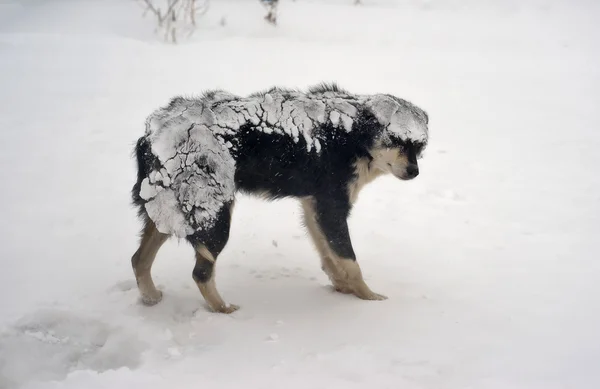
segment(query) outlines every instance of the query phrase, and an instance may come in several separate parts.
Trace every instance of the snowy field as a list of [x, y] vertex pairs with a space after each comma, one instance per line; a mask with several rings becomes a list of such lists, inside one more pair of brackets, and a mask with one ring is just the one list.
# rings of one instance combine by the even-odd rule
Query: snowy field
[[[279, 27], [263, 22], [264, 9], [254, 0], [215, 0], [193, 39], [177, 46], [163, 44], [152, 34], [153, 25], [135, 2], [123, 0], [0, 1], [0, 388], [97, 388], [230, 388], [585, 389], [600, 388], [600, 152], [600, 5], [597, 1], [507, 0], [364, 0], [365, 6], [353, 7], [351, 1], [281, 0]], [[333, 293], [301, 224], [298, 204], [291, 200], [269, 203], [242, 196], [235, 209], [231, 240], [218, 261], [217, 282], [225, 300], [243, 307], [231, 316], [208, 312], [191, 276], [194, 260], [191, 246], [172, 240], [160, 251], [153, 272], [165, 298], [152, 308], [141, 306], [130, 265], [140, 226], [128, 194], [136, 178], [131, 149], [143, 132], [145, 116], [172, 97], [220, 87], [242, 96], [274, 85], [303, 88], [324, 80], [337, 82], [354, 93], [390, 92], [422, 106], [430, 115], [430, 145], [420, 163], [421, 175], [411, 183], [383, 177], [362, 192], [349, 223], [354, 246], [369, 286], [390, 299], [373, 303]]]

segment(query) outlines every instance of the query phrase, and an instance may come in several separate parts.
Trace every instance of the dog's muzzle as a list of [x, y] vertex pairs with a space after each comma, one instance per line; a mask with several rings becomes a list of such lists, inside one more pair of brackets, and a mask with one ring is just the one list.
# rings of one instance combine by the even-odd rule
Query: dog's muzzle
[[394, 176], [395, 176], [403, 180], [409, 180], [413, 179], [419, 175], [419, 170], [418, 165], [414, 164], [410, 164], [404, 169], [400, 172], [395, 172], [393, 171]]

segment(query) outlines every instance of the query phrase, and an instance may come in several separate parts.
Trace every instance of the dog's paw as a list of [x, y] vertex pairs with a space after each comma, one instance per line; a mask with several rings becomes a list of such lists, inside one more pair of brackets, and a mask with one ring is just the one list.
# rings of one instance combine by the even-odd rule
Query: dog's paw
[[153, 306], [159, 303], [162, 299], [163, 295], [162, 291], [158, 290], [157, 290], [155, 294], [149, 295], [144, 295], [141, 297], [141, 301], [144, 305], [149, 306]]
[[384, 295], [372, 292], [371, 293], [365, 294], [356, 294], [356, 296], [360, 298], [360, 299], [374, 301], [380, 301], [388, 299], [388, 297]]
[[352, 289], [349, 287], [348, 286], [334, 285], [333, 287], [334, 291], [339, 293], [346, 294], [352, 294], [354, 293]]
[[233, 304], [227, 304], [229, 305], [222, 306], [217, 309], [215, 309], [215, 312], [227, 314], [230, 314], [240, 309], [240, 306]]
[[380, 294], [374, 293], [371, 299], [370, 300], [380, 301], [387, 300], [388, 298], [387, 296]]

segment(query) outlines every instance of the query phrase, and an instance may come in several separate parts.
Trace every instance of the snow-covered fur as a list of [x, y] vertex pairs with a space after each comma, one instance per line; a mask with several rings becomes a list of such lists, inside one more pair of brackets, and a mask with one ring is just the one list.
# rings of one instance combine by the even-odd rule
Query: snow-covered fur
[[165, 107], [157, 110], [147, 118], [145, 135], [137, 142], [138, 178], [133, 190], [133, 199], [148, 224], [151, 220], [159, 234], [188, 239], [206, 260], [196, 267], [194, 276], [197, 281], [210, 281], [214, 261], [228, 240], [232, 206], [237, 190], [268, 198], [296, 197], [302, 199], [305, 212], [316, 219], [313, 237], [323, 236], [337, 257], [355, 259], [347, 230], [346, 219], [360, 188], [380, 174], [391, 173], [402, 179], [413, 179], [418, 173], [417, 159], [428, 141], [428, 116], [424, 111], [409, 102], [387, 94], [354, 95], [335, 86], [323, 84], [304, 92], [275, 88], [245, 97], [239, 97], [223, 91], [211, 91], [198, 98], [175, 98]]

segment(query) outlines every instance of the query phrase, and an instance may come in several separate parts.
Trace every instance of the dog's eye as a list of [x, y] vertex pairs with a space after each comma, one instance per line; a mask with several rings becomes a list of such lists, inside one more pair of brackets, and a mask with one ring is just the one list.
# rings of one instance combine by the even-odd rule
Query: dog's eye
[[422, 144], [417, 144], [414, 149], [415, 155], [420, 156], [422, 154], [423, 148], [424, 148]]

